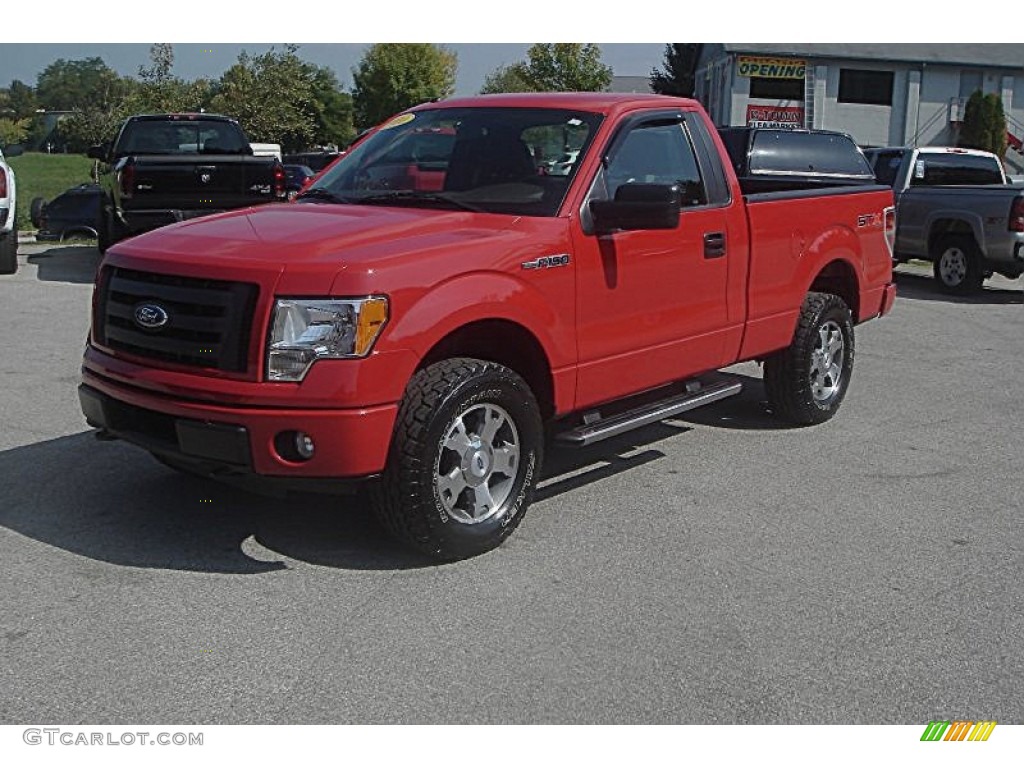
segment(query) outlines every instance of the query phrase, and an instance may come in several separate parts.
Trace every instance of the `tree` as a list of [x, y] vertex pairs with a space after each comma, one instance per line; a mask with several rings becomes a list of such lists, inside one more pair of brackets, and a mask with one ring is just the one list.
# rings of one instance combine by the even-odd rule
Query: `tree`
[[501, 66], [485, 77], [484, 83], [481, 89], [480, 94], [531, 92], [537, 90], [530, 81], [525, 63], [521, 62], [506, 66]]
[[169, 44], [156, 44], [150, 47], [150, 67], [140, 66], [138, 70], [139, 80], [131, 80], [132, 86], [116, 109], [122, 117], [141, 113], [184, 112], [199, 111], [211, 98], [211, 84], [205, 78], [189, 82], [173, 75], [174, 57], [173, 47]]
[[12, 81], [6, 92], [6, 96], [4, 109], [9, 111], [8, 116], [12, 116], [16, 120], [32, 117], [38, 107], [38, 103], [34, 88], [17, 79]]
[[960, 146], [992, 152], [1001, 158], [1005, 156], [1007, 145], [1007, 133], [1005, 113], [1001, 97], [996, 94], [984, 94], [979, 89], [971, 95], [965, 108], [963, 121], [958, 142]]
[[128, 89], [128, 84], [98, 57], [68, 61], [61, 58], [47, 66], [37, 79], [36, 94], [40, 106], [48, 110], [67, 111], [91, 108], [107, 110], [124, 98]]
[[695, 79], [697, 64], [703, 48], [703, 44], [674, 44], [666, 44], [664, 56], [664, 70], [652, 69], [650, 77], [650, 87], [655, 93], [674, 96], [693, 97], [695, 88]]
[[308, 65], [297, 56], [298, 46], [286, 45], [282, 51], [272, 48], [264, 54], [253, 56], [244, 51], [239, 56], [237, 63], [227, 70], [214, 88], [216, 94], [210, 101], [211, 110], [237, 118], [251, 141], [279, 143], [287, 151], [305, 148], [312, 140], [315, 130], [315, 124], [311, 109], [313, 88], [308, 76]]
[[355, 123], [360, 128], [372, 127], [392, 115], [414, 105], [448, 97], [453, 93], [457, 66], [456, 53], [436, 44], [413, 44], [381, 43], [370, 46], [353, 72], [354, 85], [352, 94]]
[[553, 44], [539, 43], [531, 46], [527, 53], [527, 59], [519, 71], [534, 91], [602, 91], [607, 89], [612, 80], [612, 69], [602, 63], [600, 47], [594, 44], [557, 43]]
[[336, 75], [330, 68], [306, 64], [307, 76], [311, 84], [311, 99], [309, 106], [314, 120], [313, 144], [345, 146], [356, 136], [353, 124], [353, 107], [351, 95], [342, 91]]
[[28, 135], [29, 129], [31, 123], [30, 119], [14, 120], [5, 117], [0, 119], [0, 147], [6, 147], [11, 145], [24, 143]]

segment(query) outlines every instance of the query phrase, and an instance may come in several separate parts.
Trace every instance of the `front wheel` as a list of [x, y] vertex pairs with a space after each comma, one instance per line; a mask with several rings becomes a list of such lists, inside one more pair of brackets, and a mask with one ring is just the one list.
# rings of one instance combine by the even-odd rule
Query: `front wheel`
[[416, 373], [407, 388], [397, 417], [386, 471], [371, 493], [375, 512], [394, 536], [422, 552], [441, 560], [457, 560], [480, 554], [499, 546], [522, 521], [540, 472], [543, 448], [543, 429], [537, 401], [526, 382], [515, 372], [496, 363], [468, 358], [457, 358], [436, 363]]
[[832, 294], [809, 293], [803, 304], [794, 338], [789, 347], [774, 354], [764, 362], [764, 382], [769, 403], [778, 417], [799, 425], [813, 425], [829, 420], [838, 410], [845, 396], [852, 375], [854, 359], [854, 333], [851, 313], [844, 300]]

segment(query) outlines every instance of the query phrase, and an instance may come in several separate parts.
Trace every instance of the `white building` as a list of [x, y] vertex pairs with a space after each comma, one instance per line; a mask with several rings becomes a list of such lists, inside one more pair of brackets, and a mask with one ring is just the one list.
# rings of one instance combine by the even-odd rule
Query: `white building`
[[717, 125], [777, 125], [835, 130], [849, 133], [863, 146], [918, 146], [955, 144], [966, 101], [975, 90], [1000, 94], [1007, 117], [1010, 148], [1005, 159], [1013, 172], [1020, 173], [1024, 165], [1021, 141], [1024, 137], [1024, 44], [793, 44], [705, 44], [697, 67], [696, 96], [705, 106]]

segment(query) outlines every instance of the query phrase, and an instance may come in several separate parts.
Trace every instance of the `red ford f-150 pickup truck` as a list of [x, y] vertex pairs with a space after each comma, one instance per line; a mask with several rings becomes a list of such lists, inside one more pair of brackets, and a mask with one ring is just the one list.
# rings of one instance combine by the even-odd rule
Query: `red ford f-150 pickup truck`
[[[741, 384], [712, 372], [741, 360], [763, 360], [766, 394], [778, 417], [800, 424], [821, 423], [836, 413], [852, 378], [855, 324], [888, 313], [896, 296], [891, 273], [892, 191], [864, 184], [826, 188], [794, 178], [790, 187], [746, 195], [711, 123], [697, 102], [667, 97], [577, 93], [485, 96], [421, 105], [383, 124], [290, 204], [263, 206], [176, 224], [111, 247], [98, 274], [80, 397], [85, 416], [101, 435], [137, 443], [174, 468], [217, 477], [321, 489], [369, 480], [373, 507], [396, 537], [441, 560], [472, 556], [498, 546], [522, 520], [540, 474], [546, 438], [582, 446], [738, 392]], [[548, 174], [546, 158], [577, 154], [566, 175]]]

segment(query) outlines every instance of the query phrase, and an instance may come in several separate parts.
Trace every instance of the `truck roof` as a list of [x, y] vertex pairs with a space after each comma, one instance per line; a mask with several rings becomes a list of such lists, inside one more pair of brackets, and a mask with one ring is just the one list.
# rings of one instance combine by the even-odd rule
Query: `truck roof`
[[936, 154], [960, 154], [990, 157], [997, 157], [992, 153], [981, 150], [957, 147], [929, 146], [918, 147], [900, 146], [893, 146], [891, 147], [873, 147], [865, 151], [877, 152], [892, 151], [918, 151], [919, 153]]
[[545, 92], [537, 93], [495, 94], [456, 98], [418, 105], [414, 110], [442, 107], [464, 108], [469, 107], [497, 107], [544, 108], [576, 110], [605, 114], [624, 107], [648, 107], [652, 108], [677, 107], [697, 108], [699, 103], [691, 99], [650, 94], [587, 92]]

